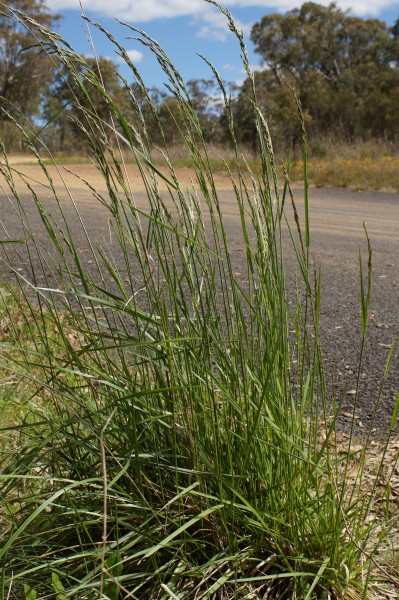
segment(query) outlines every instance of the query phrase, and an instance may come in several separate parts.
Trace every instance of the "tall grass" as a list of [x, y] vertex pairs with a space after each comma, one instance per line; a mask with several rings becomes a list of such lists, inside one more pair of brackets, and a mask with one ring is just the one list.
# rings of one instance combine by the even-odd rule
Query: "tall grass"
[[[11, 206], [19, 214], [26, 244], [4, 244], [4, 257], [12, 265], [18, 251], [29, 266], [19, 275], [13, 301], [1, 305], [14, 335], [4, 347], [3, 365], [29, 396], [23, 411], [3, 427], [3, 434], [19, 442], [7, 444], [2, 456], [1, 501], [8, 522], [0, 555], [2, 562], [2, 598], [40, 598], [371, 598], [377, 583], [395, 581], [386, 567], [378, 568], [377, 552], [396, 521], [387, 495], [378, 506], [387, 508], [384, 518], [376, 518], [376, 503], [362, 490], [362, 469], [351, 487], [341, 475], [349, 469], [351, 454], [340, 460], [333, 444], [337, 411], [331, 415], [318, 338], [320, 292], [319, 279], [308, 262], [311, 237], [307, 219], [303, 235], [287, 177], [280, 188], [268, 125], [257, 106], [255, 85], [252, 90], [253, 112], [262, 151], [262, 171], [259, 177], [243, 166], [228, 97], [218, 74], [205, 58], [221, 88], [235, 152], [234, 167], [229, 169], [238, 228], [232, 241], [198, 121], [180, 74], [158, 44], [141, 31], [125, 25], [155, 55], [180, 106], [179, 134], [195, 167], [192, 189], [182, 189], [166, 149], [166, 169], [155, 168], [147, 141], [144, 117], [128, 83], [132, 113], [123, 115], [107, 93], [100, 77], [57, 34], [41, 28], [47, 53], [68, 70], [79, 93], [80, 124], [97, 167], [107, 185], [107, 194], [91, 190], [110, 222], [111, 247], [96, 242], [70, 190], [56, 187], [44, 160], [49, 158], [46, 148], [30, 133], [29, 124], [19, 125], [49, 184], [42, 192], [28, 179], [29, 197], [21, 196], [5, 152], [1, 164]], [[284, 256], [286, 244], [294, 247], [299, 277], [297, 297], [288, 297]], [[138, 202], [123, 157], [128, 152], [135, 159], [146, 187], [145, 207]], [[144, 82], [122, 46], [100, 26], [92, 23], [114, 43], [151, 108]], [[35, 204], [47, 238], [44, 246], [30, 226], [26, 202]], [[247, 74], [253, 80], [242, 36], [228, 12], [221, 8], [237, 38]], [[109, 105], [109, 122], [99, 119], [92, 98], [94, 90]], [[231, 242], [242, 244], [244, 266], [238, 274]], [[77, 225], [72, 226], [67, 217], [65, 194], [74, 208]], [[369, 294], [362, 287], [363, 320], [366, 324]], [[21, 328], [11, 307], [17, 305], [26, 324]], [[27, 16], [15, 14], [29, 29], [34, 25]], [[167, 184], [168, 194], [159, 192], [160, 177]], [[85, 237], [85, 254], [75, 239]], [[53, 201], [51, 212], [45, 205], [49, 193]], [[287, 215], [294, 208], [294, 228]]]

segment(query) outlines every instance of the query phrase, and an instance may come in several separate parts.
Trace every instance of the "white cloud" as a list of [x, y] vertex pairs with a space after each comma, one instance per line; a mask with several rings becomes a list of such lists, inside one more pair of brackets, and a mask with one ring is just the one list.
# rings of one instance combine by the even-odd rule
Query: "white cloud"
[[141, 52], [135, 49], [129, 49], [131, 50], [127, 50], [127, 54], [134, 65], [135, 64], [141, 62], [144, 58], [144, 54]]
[[[212, 7], [203, 0], [112, 0], [83, 0], [84, 9], [90, 11], [110, 17], [117, 17], [137, 23], [162, 18], [169, 18], [181, 16], [196, 16], [207, 15]], [[349, 9], [355, 14], [363, 16], [368, 15], [378, 15], [385, 9], [399, 5], [397, 0], [338, 0], [337, 4], [343, 9]], [[224, 0], [223, 4], [228, 8], [241, 7], [257, 7], [283, 11], [290, 10], [303, 3], [299, 0]], [[59, 10], [71, 8], [80, 10], [79, 0], [47, 0], [48, 6], [53, 10]], [[318, 0], [319, 4], [328, 5], [331, 0]]]
[[[200, 15], [196, 15], [192, 22], [194, 24], [199, 24], [199, 29], [197, 35], [199, 37], [204, 37], [214, 39], [220, 41], [224, 41], [229, 33], [229, 30], [226, 17], [217, 9], [209, 5], [206, 5], [207, 10], [202, 12]], [[237, 27], [247, 34], [249, 34], [252, 26], [252, 24], [246, 24], [236, 20]]]
[[227, 72], [236, 71], [237, 69], [237, 65], [235, 64], [229, 63], [225, 63], [227, 64], [222, 65], [222, 69]]
[[234, 82], [235, 86], [237, 86], [237, 88], [241, 88], [243, 84], [247, 78], [248, 77], [243, 77], [236, 79]]
[[[131, 49], [126, 51], [130, 59], [133, 64], [136, 64], [140, 62], [144, 59], [144, 54], [141, 52], [135, 49]], [[123, 58], [117, 53], [113, 58], [111, 56], [111, 59], [119, 65], [121, 65], [125, 64], [125, 62]]]
[[[267, 66], [262, 64], [250, 64], [249, 67], [251, 71], [255, 72], [267, 70]], [[245, 72], [244, 68], [241, 72]]]
[[[398, 0], [337, 0], [337, 5], [344, 10], [350, 10], [350, 12], [358, 16], [364, 16], [371, 15], [378, 16], [383, 11], [389, 8], [398, 6]], [[303, 0], [229, 0], [225, 0], [225, 5], [229, 7], [262, 7], [282, 12], [296, 8], [303, 4]], [[331, 0], [316, 0], [319, 4], [327, 6], [331, 3]]]
[[209, 38], [221, 41], [225, 40], [229, 30], [226, 21], [226, 19], [222, 13], [211, 10], [195, 17], [191, 24], [199, 24], [199, 29], [197, 35], [199, 37]]
[[[84, 11], [97, 14], [99, 18], [104, 17], [116, 18], [136, 24], [157, 19], [166, 19], [183, 16], [192, 17], [191, 24], [197, 27], [197, 36], [209, 38], [224, 42], [229, 32], [226, 17], [214, 6], [202, 0], [112, 0], [82, 0]], [[79, 0], [47, 0], [47, 4], [52, 11], [59, 11], [65, 9], [75, 9], [80, 11], [80, 5]], [[236, 21], [238, 27], [245, 33], [250, 33], [252, 24], [246, 24]], [[230, 4], [238, 6], [237, 0], [233, 0]], [[247, 6], [244, 0], [241, 5]], [[226, 6], [230, 3], [225, 1]]]
[[[229, 33], [225, 17], [217, 8], [203, 0], [112, 0], [83, 0], [83, 10], [95, 13], [99, 18], [103, 17], [117, 18], [137, 24], [158, 19], [167, 19], [175, 17], [192, 16], [191, 24], [197, 28], [197, 36], [223, 41]], [[337, 4], [341, 8], [359, 16], [377, 16], [384, 10], [391, 7], [398, 6], [398, 0], [337, 0]], [[223, 4], [234, 12], [234, 8], [240, 8], [257, 7], [282, 12], [296, 8], [302, 4], [302, 0], [223, 0]], [[80, 10], [79, 0], [47, 0], [48, 7], [55, 11], [72, 8]], [[251, 29], [251, 24], [237, 22], [238, 27], [248, 34]], [[323, 5], [329, 5], [332, 0], [316, 0]]]
[[[202, 12], [204, 8], [204, 4], [203, 0], [114, 0], [110, 3], [109, 0], [83, 0], [83, 10], [90, 11], [109, 17], [114, 17], [136, 23], [158, 19], [193, 15]], [[79, 0], [47, 0], [47, 5], [55, 11], [65, 9], [75, 9], [80, 10], [80, 5]]]

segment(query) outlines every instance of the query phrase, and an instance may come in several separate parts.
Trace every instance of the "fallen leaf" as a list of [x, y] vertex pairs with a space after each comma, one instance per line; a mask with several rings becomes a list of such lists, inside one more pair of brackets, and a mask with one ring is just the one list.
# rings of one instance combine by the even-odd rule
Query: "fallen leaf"
[[358, 419], [360, 418], [356, 415], [353, 415], [353, 413], [346, 412], [342, 412], [342, 415], [347, 417], [350, 418]]

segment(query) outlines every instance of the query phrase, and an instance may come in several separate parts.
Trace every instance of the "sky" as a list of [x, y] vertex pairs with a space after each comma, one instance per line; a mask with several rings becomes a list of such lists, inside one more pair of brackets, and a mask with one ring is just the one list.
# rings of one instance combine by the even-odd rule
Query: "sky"
[[[148, 50], [133, 38], [135, 33], [116, 22], [116, 18], [143, 30], [161, 45], [179, 69], [185, 81], [192, 79], [212, 79], [211, 69], [196, 54], [201, 54], [211, 61], [225, 82], [242, 83], [244, 75], [238, 42], [228, 28], [226, 18], [217, 7], [205, 0], [81, 0], [84, 13], [93, 20], [99, 22], [122, 43], [140, 72], [147, 86], [162, 88], [165, 78]], [[91, 26], [89, 35], [85, 23], [81, 17], [82, 9], [78, 0], [46, 0], [49, 10], [63, 15], [57, 30], [80, 54], [94, 55], [89, 40], [91, 35], [96, 55], [109, 57], [117, 64], [122, 75], [131, 80], [127, 68], [122, 64], [108, 40]], [[232, 14], [243, 33], [248, 49], [251, 66], [256, 69], [261, 60], [254, 51], [250, 38], [251, 26], [265, 15], [274, 12], [284, 12], [300, 6], [302, 2], [295, 0], [224, 0], [223, 4]], [[336, 5], [352, 14], [365, 18], [379, 18], [391, 25], [399, 18], [399, 0], [338, 0]], [[319, 4], [328, 5], [331, 0], [318, 0]]]

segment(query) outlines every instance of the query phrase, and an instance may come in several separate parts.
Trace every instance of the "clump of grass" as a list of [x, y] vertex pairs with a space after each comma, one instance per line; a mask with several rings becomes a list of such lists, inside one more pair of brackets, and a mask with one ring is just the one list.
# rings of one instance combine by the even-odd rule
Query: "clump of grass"
[[[2, 469], [23, 450], [28, 438], [35, 439], [38, 429], [43, 434], [48, 420], [54, 418], [50, 387], [44, 385], [50, 366], [50, 356], [52, 361], [63, 362], [67, 358], [69, 346], [79, 347], [80, 343], [78, 334], [71, 329], [66, 317], [62, 317], [62, 322], [57, 325], [49, 314], [30, 300], [29, 300], [23, 290], [5, 283], [0, 287], [0, 405], [2, 417], [0, 436], [0, 462]], [[78, 377], [62, 375], [71, 387], [78, 385]], [[58, 334], [60, 324], [68, 332], [65, 337]], [[65, 340], [69, 343], [66, 347]]]
[[[31, 197], [46, 230], [46, 245], [37, 240], [26, 216], [26, 200], [20, 197], [5, 153], [0, 167], [9, 187], [10, 200], [25, 226], [28, 272], [18, 280], [25, 295], [14, 297], [20, 310], [42, 338], [40, 348], [25, 348], [25, 335], [16, 335], [13, 343], [24, 356], [15, 369], [29, 380], [39, 362], [29, 406], [32, 415], [47, 415], [33, 424], [15, 416], [17, 430], [21, 435], [21, 452], [9, 457], [1, 478], [1, 498], [10, 523], [2, 548], [2, 596], [34, 598], [301, 598], [371, 598], [376, 581], [395, 579], [385, 569], [376, 571], [375, 555], [397, 518], [387, 513], [382, 534], [370, 499], [362, 493], [362, 469], [349, 491], [343, 473], [348, 471], [350, 453], [341, 461], [333, 446], [336, 414], [330, 414], [318, 338], [320, 294], [319, 281], [309, 266], [310, 233], [307, 220], [302, 234], [295, 209], [297, 229], [291, 230], [286, 220], [291, 194], [288, 177], [280, 194], [272, 142], [253, 87], [253, 113], [262, 152], [262, 173], [257, 177], [239, 154], [229, 100], [220, 77], [209, 63], [223, 93], [235, 156], [233, 165], [225, 167], [231, 179], [239, 232], [231, 239], [198, 121], [180, 74], [157, 43], [142, 32], [126, 25], [157, 57], [180, 108], [180, 134], [196, 170], [193, 188], [183, 190], [166, 148], [164, 168], [155, 167], [147, 140], [144, 118], [129, 85], [134, 120], [113, 103], [99, 78], [56, 33], [42, 29], [49, 55], [68, 69], [79, 93], [80, 124], [108, 193], [91, 190], [110, 222], [110, 248], [95, 243], [70, 191], [56, 188], [45, 164], [46, 148], [32, 144], [27, 127], [21, 129], [46, 178], [58, 215], [48, 212], [45, 196], [28, 180]], [[287, 227], [295, 250], [300, 278], [295, 309], [290, 308], [285, 281], [284, 254]], [[146, 205], [138, 204], [123, 158], [127, 151], [137, 164], [146, 187]], [[62, 193], [69, 195], [87, 252], [82, 255], [67, 215]], [[97, 24], [117, 48], [151, 108], [144, 82], [122, 46]], [[98, 92], [110, 108], [108, 124], [97, 115], [89, 90]], [[221, 8], [238, 40], [246, 71], [254, 84], [242, 38], [228, 12]], [[244, 268], [238, 274], [231, 249], [233, 240], [243, 248]], [[366, 282], [362, 289], [362, 320], [366, 324], [369, 294]], [[7, 260], [13, 261], [12, 244], [4, 246]], [[57, 344], [50, 343], [49, 328], [56, 331]], [[166, 194], [159, 191], [159, 179], [168, 185]], [[17, 15], [28, 28], [31, 22], [27, 16]], [[45, 405], [39, 393], [46, 391]]]

